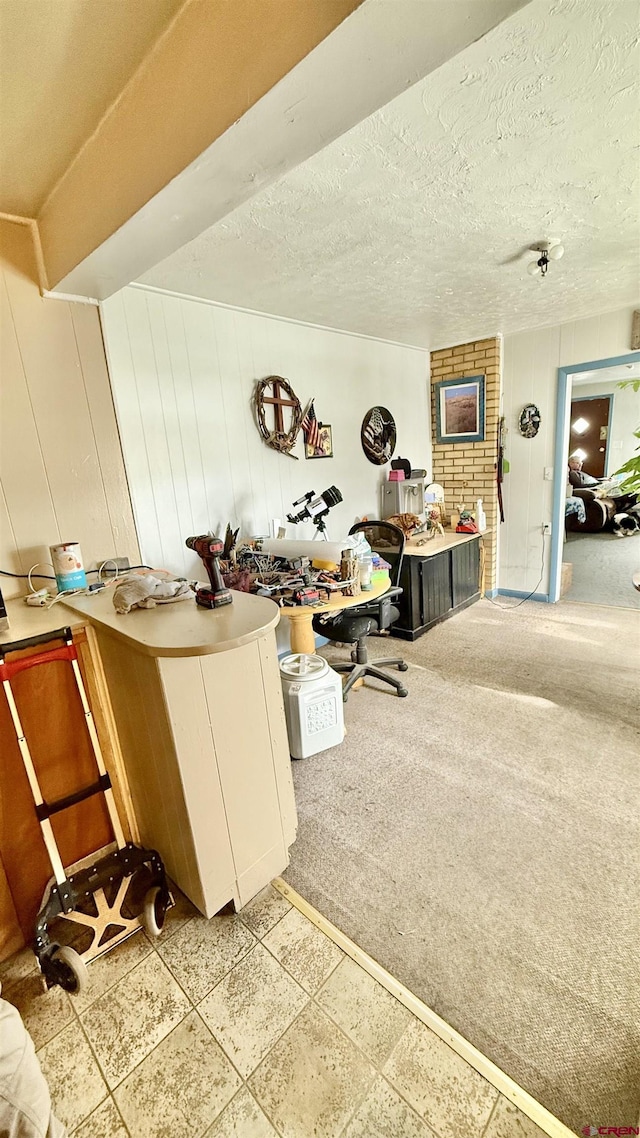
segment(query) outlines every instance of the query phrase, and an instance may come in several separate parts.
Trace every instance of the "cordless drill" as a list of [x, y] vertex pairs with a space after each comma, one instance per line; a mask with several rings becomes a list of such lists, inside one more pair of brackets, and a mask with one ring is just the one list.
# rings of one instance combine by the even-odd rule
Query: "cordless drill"
[[211, 609], [232, 603], [233, 599], [231, 591], [224, 585], [218, 561], [224, 547], [221, 540], [210, 534], [190, 537], [186, 541], [186, 546], [198, 554], [204, 563], [210, 582], [210, 587], [200, 587], [196, 593], [196, 601], [199, 606]]

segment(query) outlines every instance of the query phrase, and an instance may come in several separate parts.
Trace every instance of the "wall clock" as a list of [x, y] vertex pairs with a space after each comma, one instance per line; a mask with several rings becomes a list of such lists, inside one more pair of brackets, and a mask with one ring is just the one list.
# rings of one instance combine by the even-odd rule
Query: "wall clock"
[[524, 438], [534, 438], [537, 434], [540, 426], [541, 416], [539, 409], [535, 404], [529, 403], [523, 407], [520, 415], [518, 424], [520, 433]]
[[368, 411], [364, 418], [361, 429], [361, 441], [364, 452], [369, 461], [376, 465], [382, 465], [390, 461], [394, 453], [396, 442], [396, 426], [392, 415], [385, 407], [375, 406]]

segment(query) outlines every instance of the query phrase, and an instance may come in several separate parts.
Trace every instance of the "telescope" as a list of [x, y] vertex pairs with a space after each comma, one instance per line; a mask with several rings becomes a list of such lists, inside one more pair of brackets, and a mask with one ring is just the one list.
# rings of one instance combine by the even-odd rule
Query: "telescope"
[[313, 520], [317, 528], [313, 538], [319, 535], [327, 541], [325, 517], [333, 507], [343, 501], [343, 496], [336, 486], [332, 486], [317, 496], [314, 490], [308, 492], [293, 503], [294, 507], [306, 503], [302, 509], [296, 514], [287, 514], [287, 520], [293, 524], [308, 520]]

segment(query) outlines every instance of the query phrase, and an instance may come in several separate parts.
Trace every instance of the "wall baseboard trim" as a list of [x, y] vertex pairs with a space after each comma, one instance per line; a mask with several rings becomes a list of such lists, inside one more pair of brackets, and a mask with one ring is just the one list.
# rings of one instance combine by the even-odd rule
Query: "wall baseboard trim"
[[485, 590], [483, 596], [489, 599], [495, 598], [499, 592], [498, 588], [493, 588], [489, 590]]
[[272, 883], [275, 889], [311, 921], [340, 948], [388, 991], [416, 1017], [446, 1043], [497, 1090], [527, 1116], [550, 1138], [576, 1138], [574, 1133], [467, 1040], [451, 1027], [432, 1010], [311, 905], [281, 878], [276, 878]]
[[521, 599], [528, 599], [535, 601], [551, 604], [549, 594], [535, 592], [531, 595], [528, 591], [505, 589], [499, 588], [496, 595], [518, 598]]

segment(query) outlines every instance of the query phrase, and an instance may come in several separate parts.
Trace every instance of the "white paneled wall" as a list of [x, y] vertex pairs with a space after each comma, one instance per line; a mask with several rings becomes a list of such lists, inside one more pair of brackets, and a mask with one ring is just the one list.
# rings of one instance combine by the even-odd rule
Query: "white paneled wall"
[[[542, 521], [551, 521], [553, 482], [544, 480], [544, 469], [554, 465], [557, 382], [557, 368], [623, 355], [629, 352], [632, 310], [627, 308], [586, 320], [505, 336], [503, 373], [504, 411], [507, 429], [506, 456], [510, 464], [510, 472], [505, 476], [503, 490], [506, 519], [500, 533], [499, 588], [527, 592], [534, 590], [544, 594], [548, 593], [550, 540], [541, 536]], [[541, 410], [542, 422], [538, 435], [532, 440], [521, 438], [517, 428], [520, 411], [526, 402], [535, 402]]]
[[[39, 292], [30, 231], [24, 226], [2, 221], [0, 225], [0, 569], [24, 575], [33, 565], [50, 561], [49, 545], [64, 541], [79, 541], [87, 569], [108, 557], [127, 556], [135, 565], [139, 553], [110, 388], [97, 310], [92, 306], [42, 298]], [[6, 598], [25, 594], [26, 582], [3, 576], [1, 589]], [[51, 575], [51, 567], [40, 570]]]
[[[310, 488], [320, 492], [334, 484], [341, 490], [345, 501], [328, 515], [330, 537], [343, 537], [357, 516], [379, 514], [380, 484], [388, 469], [370, 465], [360, 446], [361, 421], [369, 408], [380, 402], [392, 411], [399, 431], [396, 453], [429, 470], [431, 453], [428, 406], [428, 352], [136, 287], [128, 287], [102, 304], [102, 319], [114, 397], [142, 555], [146, 562], [190, 575], [198, 572], [199, 561], [184, 546], [186, 536], [211, 530], [223, 534], [227, 520], [244, 535], [267, 534], [272, 517], [284, 520], [294, 501]], [[274, 373], [288, 379], [303, 405], [313, 395], [318, 419], [333, 426], [334, 459], [304, 460], [302, 434], [294, 450], [298, 460], [276, 453], [264, 444], [253, 419], [252, 398], [255, 381]], [[310, 523], [289, 529], [290, 536], [312, 537]]]

